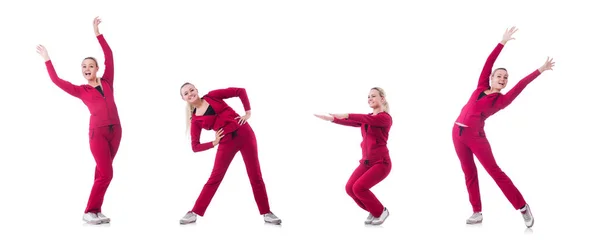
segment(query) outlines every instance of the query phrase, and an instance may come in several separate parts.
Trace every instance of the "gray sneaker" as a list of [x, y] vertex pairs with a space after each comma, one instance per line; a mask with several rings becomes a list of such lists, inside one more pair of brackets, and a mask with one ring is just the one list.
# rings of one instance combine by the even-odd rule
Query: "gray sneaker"
[[180, 219], [180, 224], [188, 224], [196, 222], [197, 218], [198, 215], [191, 211], [190, 211], [186, 213], [183, 218]]
[[97, 213], [97, 217], [99, 218], [102, 223], [110, 223], [111, 220], [103, 214], [100, 212], [101, 213]]
[[370, 213], [369, 213], [367, 218], [364, 223], [367, 224], [371, 224], [373, 222], [374, 218], [374, 216]]
[[264, 220], [265, 222], [274, 224], [278, 225], [282, 222], [280, 218], [279, 218], [275, 215], [273, 213], [269, 212], [269, 213], [262, 215], [264, 216]]
[[370, 223], [373, 225], [381, 225], [386, 220], [389, 215], [389, 210], [388, 212], [387, 208], [384, 208], [384, 210], [380, 217], [374, 218], [372, 222]]
[[101, 219], [98, 217], [96, 213], [88, 212], [83, 215], [83, 219], [86, 223], [91, 224], [97, 225], [102, 223]]
[[476, 212], [478, 213], [473, 213], [466, 221], [467, 224], [477, 224], [482, 222], [483, 218], [482, 213], [480, 212]]
[[526, 204], [522, 209], [521, 207], [520, 211], [523, 217], [525, 224], [527, 228], [531, 228], [534, 224], [534, 218], [532, 214], [531, 210], [528, 204]]

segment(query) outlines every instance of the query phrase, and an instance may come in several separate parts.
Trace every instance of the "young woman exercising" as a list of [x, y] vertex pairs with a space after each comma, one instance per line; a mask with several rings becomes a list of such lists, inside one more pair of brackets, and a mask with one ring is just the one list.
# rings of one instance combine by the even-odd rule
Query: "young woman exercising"
[[[185, 82], [180, 89], [181, 98], [188, 103], [186, 125], [191, 126], [191, 147], [194, 152], [199, 152], [207, 150], [219, 145], [217, 151], [212, 172], [191, 211], [187, 212], [180, 221], [182, 225], [196, 222], [198, 216], [204, 216], [206, 210], [224, 177], [227, 170], [238, 150], [243, 158], [256, 202], [258, 206], [259, 212], [267, 223], [280, 224], [281, 220], [271, 212], [265, 185], [262, 178], [257, 149], [257, 143], [254, 131], [247, 122], [251, 115], [250, 103], [244, 88], [230, 88], [214, 90], [200, 97], [195, 85]], [[241, 101], [246, 112], [244, 116], [239, 115], [223, 100], [237, 96]], [[216, 139], [211, 142], [200, 143], [200, 136], [202, 129], [216, 131]]]
[[376, 87], [370, 90], [368, 98], [368, 104], [373, 109], [372, 113], [366, 114], [329, 114], [332, 116], [320, 115], [314, 115], [318, 118], [338, 124], [353, 127], [360, 127], [363, 139], [361, 143], [362, 157], [358, 166], [349, 179], [346, 185], [346, 193], [357, 203], [359, 207], [370, 213], [364, 223], [366, 224], [379, 225], [383, 223], [389, 215], [389, 211], [382, 204], [370, 190], [374, 186], [386, 178], [390, 173], [392, 166], [387, 143], [390, 129], [392, 125], [392, 118], [389, 113], [389, 108], [385, 93], [382, 88]]
[[114, 71], [113, 54], [103, 35], [99, 33], [98, 25], [102, 22], [97, 16], [93, 22], [93, 28], [104, 54], [105, 63], [105, 69], [102, 77], [98, 78], [96, 74], [99, 69], [96, 59], [92, 57], [86, 57], [81, 64], [82, 74], [88, 83], [81, 85], [75, 85], [58, 77], [45, 47], [41, 45], [37, 46], [37, 51], [43, 58], [51, 80], [60, 88], [67, 93], [81, 100], [88, 108], [90, 112], [89, 135], [89, 140], [91, 152], [96, 162], [95, 176], [94, 183], [89, 198], [88, 203], [83, 216], [83, 220], [91, 224], [109, 223], [110, 219], [105, 216], [101, 211], [104, 197], [113, 176], [113, 169], [112, 164], [119, 148], [121, 137], [121, 129], [119, 116], [116, 104], [114, 99], [113, 78]]
[[470, 97], [467, 103], [462, 109], [460, 114], [456, 120], [453, 129], [453, 143], [464, 173], [470, 202], [473, 210], [473, 215], [466, 220], [467, 224], [479, 223], [483, 221], [478, 176], [473, 155], [475, 155], [488, 174], [493, 178], [513, 207], [521, 212], [526, 226], [531, 227], [535, 222], [530, 208], [519, 191], [508, 176], [503, 172], [497, 164], [486, 136], [484, 129], [486, 119], [509, 105], [522, 92], [525, 87], [546, 70], [551, 70], [555, 63], [549, 57], [544, 64], [521, 80], [505, 95], [500, 92], [507, 86], [508, 74], [506, 68], [497, 68], [492, 71], [493, 64], [508, 41], [513, 40], [512, 35], [518, 30], [514, 27], [505, 31], [502, 41], [498, 43], [487, 59], [479, 78], [477, 87]]

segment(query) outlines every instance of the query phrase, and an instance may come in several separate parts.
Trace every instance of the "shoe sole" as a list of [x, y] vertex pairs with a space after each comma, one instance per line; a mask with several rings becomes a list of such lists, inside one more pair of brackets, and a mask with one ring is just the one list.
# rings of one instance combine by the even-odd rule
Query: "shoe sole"
[[102, 221], [98, 220], [99, 221], [88, 221], [84, 219], [82, 220], [88, 224], [94, 225], [98, 225], [102, 224]]
[[275, 225], [279, 225], [283, 222], [280, 220], [276, 221], [265, 221], [265, 223], [274, 224]]
[[467, 221], [466, 224], [473, 225], [474, 224], [478, 224], [482, 223], [482, 220], [478, 220], [480, 221], [475, 221], [473, 222]]

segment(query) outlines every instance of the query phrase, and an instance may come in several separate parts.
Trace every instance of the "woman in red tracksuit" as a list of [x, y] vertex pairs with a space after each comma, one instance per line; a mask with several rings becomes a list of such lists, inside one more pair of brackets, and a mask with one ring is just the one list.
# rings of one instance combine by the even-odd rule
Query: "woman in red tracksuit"
[[[188, 104], [186, 124], [191, 128], [191, 147], [194, 152], [199, 152], [207, 150], [219, 145], [216, 155], [212, 172], [191, 211], [187, 212], [181, 220], [179, 224], [187, 224], [196, 222], [197, 216], [204, 216], [206, 210], [224, 177], [227, 170], [238, 150], [243, 158], [256, 202], [258, 206], [259, 212], [267, 223], [280, 224], [281, 220], [271, 212], [265, 185], [263, 181], [259, 161], [255, 133], [247, 122], [251, 115], [250, 103], [244, 88], [231, 88], [213, 90], [200, 97], [195, 85], [185, 82], [180, 89], [181, 96]], [[239, 97], [246, 112], [244, 116], [239, 115], [223, 100], [233, 97]], [[215, 131], [216, 139], [211, 142], [200, 143], [200, 136], [202, 129]]]
[[316, 115], [318, 118], [338, 124], [353, 127], [360, 127], [363, 140], [361, 143], [362, 153], [362, 157], [358, 166], [349, 179], [346, 185], [346, 191], [351, 198], [363, 209], [370, 212], [364, 224], [381, 225], [389, 215], [389, 211], [380, 202], [370, 189], [387, 177], [391, 170], [392, 166], [387, 143], [390, 129], [392, 125], [392, 118], [389, 113], [389, 107], [384, 89], [377, 87], [371, 89], [368, 98], [369, 107], [373, 108], [373, 112], [368, 114], [329, 114], [332, 116], [320, 115]]
[[533, 226], [534, 220], [529, 206], [511, 180], [499, 167], [496, 162], [489, 143], [486, 137], [484, 129], [486, 119], [509, 105], [522, 92], [525, 87], [546, 70], [551, 70], [554, 65], [553, 59], [548, 59], [543, 65], [521, 80], [509, 91], [505, 94], [500, 93], [507, 83], [508, 77], [507, 70], [503, 68], [498, 68], [492, 71], [493, 64], [508, 41], [513, 40], [512, 35], [518, 30], [514, 27], [506, 30], [501, 42], [497, 45], [487, 59], [480, 76], [477, 87], [464, 107], [455, 122], [452, 136], [455, 149], [465, 175], [466, 185], [474, 214], [466, 220], [469, 225], [482, 222], [482, 208], [478, 181], [478, 177], [473, 155], [475, 155], [483, 167], [494, 180], [515, 209], [520, 210], [527, 227]]
[[45, 47], [40, 44], [37, 48], [37, 52], [44, 58], [47, 70], [53, 83], [67, 93], [81, 100], [88, 108], [90, 112], [89, 135], [89, 140], [91, 152], [96, 162], [95, 176], [94, 183], [89, 198], [88, 203], [83, 216], [83, 220], [91, 224], [107, 223], [111, 221], [101, 212], [104, 196], [113, 176], [113, 172], [112, 163], [118, 150], [121, 138], [121, 129], [118, 111], [114, 100], [113, 85], [113, 80], [114, 70], [112, 50], [107, 43], [103, 35], [99, 33], [98, 25], [102, 22], [97, 16], [93, 22], [94, 30], [97, 38], [103, 51], [105, 60], [105, 69], [101, 78], [97, 78], [96, 74], [99, 69], [96, 59], [92, 57], [85, 58], [82, 63], [82, 74], [89, 84], [79, 85], [75, 85], [58, 77], [47, 51]]

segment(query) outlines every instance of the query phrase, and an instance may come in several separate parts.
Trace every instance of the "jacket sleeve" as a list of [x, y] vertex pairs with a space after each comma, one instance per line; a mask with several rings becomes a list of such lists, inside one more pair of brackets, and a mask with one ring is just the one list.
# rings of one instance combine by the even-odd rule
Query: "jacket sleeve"
[[79, 98], [81, 97], [82, 88], [79, 86], [73, 84], [60, 78], [59, 78], [51, 61], [52, 60], [49, 60], [45, 62], [45, 64], [50, 78], [54, 84], [64, 91], [73, 96]]
[[334, 117], [333, 123], [346, 126], [355, 127], [360, 127], [361, 125], [362, 124], [358, 122], [352, 121], [345, 119], [339, 119]]
[[245, 89], [243, 88], [229, 87], [229, 88], [210, 91], [207, 95], [208, 96], [222, 100], [234, 97], [238, 97], [241, 101], [243, 105], [245, 111], [247, 111], [251, 110], [251, 106]]
[[503, 109], [512, 103], [516, 98], [524, 89], [524, 88], [540, 75], [541, 73], [537, 69], [531, 73], [527, 76], [521, 80], [509, 91], [504, 95], [500, 97], [499, 103], [500, 107], [498, 108]]
[[202, 130], [201, 126], [196, 122], [190, 121], [191, 123], [190, 127], [191, 137], [191, 144], [193, 152], [201, 152], [210, 149], [214, 147], [212, 143], [213, 142], [210, 142], [200, 143], [200, 137]]
[[112, 50], [105, 39], [103, 34], [97, 36], [97, 38], [101, 46], [104, 55], [104, 59], [105, 69], [102, 78], [103, 79], [108, 83], [111, 88], [113, 87], [114, 73], [114, 63]]
[[478, 85], [477, 87], [480, 88], [484, 87], [486, 88], [490, 88], [489, 80], [490, 74], [491, 76], [493, 66], [500, 53], [504, 46], [503, 44], [499, 43], [497, 45], [488, 57], [484, 65], [479, 78]]
[[361, 123], [370, 125], [376, 127], [391, 127], [392, 123], [392, 120], [390, 115], [384, 112], [383, 112], [376, 115], [356, 114], [349, 114], [347, 119], [351, 121], [353, 121]]

